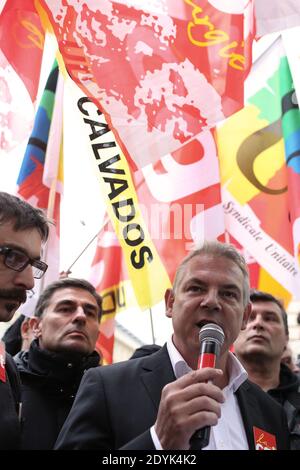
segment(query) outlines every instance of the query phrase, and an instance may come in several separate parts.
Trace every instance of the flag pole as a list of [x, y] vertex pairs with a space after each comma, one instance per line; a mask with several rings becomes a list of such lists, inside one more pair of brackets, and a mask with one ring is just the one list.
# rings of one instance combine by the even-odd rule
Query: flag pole
[[[55, 200], [56, 196], [57, 178], [54, 178], [52, 182], [51, 181], [51, 186], [49, 192], [48, 202], [47, 213], [47, 219], [51, 221], [53, 220], [54, 212]], [[47, 262], [48, 248], [49, 244], [49, 240], [48, 238], [48, 243], [46, 243], [43, 255], [43, 259]], [[44, 287], [45, 280], [45, 275], [41, 278], [39, 291], [40, 293], [43, 291]], [[51, 235], [51, 231], [56, 230], [56, 226], [51, 224], [49, 236], [49, 239]]]
[[67, 270], [66, 273], [71, 273], [71, 269], [79, 259], [84, 253], [91, 244], [98, 236], [103, 227], [101, 227], [101, 228], [93, 237], [83, 249], [71, 264]]
[[152, 343], [155, 344], [156, 344], [155, 336], [154, 332], [154, 328], [153, 321], [152, 310], [150, 306], [149, 310], [150, 318], [151, 327], [152, 339]]
[[79, 254], [71, 264], [67, 270], [66, 273], [70, 273], [71, 271], [71, 269], [79, 259], [85, 252], [87, 249], [98, 236], [108, 221], [109, 219], [108, 215], [106, 215], [99, 230], [92, 238], [82, 250]]

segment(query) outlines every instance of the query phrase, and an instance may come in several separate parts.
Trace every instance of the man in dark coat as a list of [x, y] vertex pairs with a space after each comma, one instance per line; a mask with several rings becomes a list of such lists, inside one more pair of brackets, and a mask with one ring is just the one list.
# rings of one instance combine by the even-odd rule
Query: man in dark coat
[[99, 331], [99, 324], [102, 312], [101, 298], [90, 283], [81, 279], [65, 278], [48, 285], [39, 298], [35, 310], [35, 316], [29, 320], [35, 337], [28, 351], [19, 353], [15, 358], [16, 363], [21, 376], [22, 386], [23, 417], [22, 428], [22, 449], [52, 449], [61, 428], [71, 408], [82, 377], [86, 370], [99, 365], [99, 354], [94, 350]]
[[250, 380], [258, 385], [284, 407], [287, 415], [290, 432], [291, 449], [300, 450], [300, 385], [298, 377], [285, 365], [281, 363], [282, 354], [288, 342], [289, 336], [287, 315], [281, 303], [269, 293], [253, 290], [250, 294], [250, 298], [252, 305], [252, 311], [247, 324], [246, 329], [241, 332], [235, 344], [235, 353], [247, 371]]
[[6, 352], [7, 352], [12, 356], [16, 355], [19, 351], [23, 350], [22, 343], [22, 341], [21, 326], [25, 318], [26, 317], [22, 314], [17, 317], [17, 319], [10, 326], [5, 332], [3, 336], [2, 335], [2, 340], [5, 344]]
[[[288, 429], [284, 409], [258, 387], [247, 380], [247, 374], [239, 362], [229, 350], [239, 333], [245, 326], [251, 310], [249, 299], [249, 282], [247, 268], [244, 259], [233, 246], [216, 242], [206, 242], [203, 247], [190, 253], [178, 268], [173, 288], [166, 296], [166, 315], [172, 319], [174, 332], [172, 337], [162, 349], [152, 355], [105, 367], [92, 369], [85, 374], [73, 406], [57, 440], [56, 449], [123, 449], [130, 450], [143, 449], [172, 450], [203, 449], [208, 450], [289, 449]], [[216, 369], [211, 367], [197, 369], [199, 350], [199, 331], [209, 323], [224, 331], [224, 339]], [[195, 433], [206, 426], [211, 427], [210, 436], [206, 445], [195, 437]]]
[[[48, 223], [42, 212], [16, 197], [0, 191], [0, 322], [9, 322], [20, 305], [26, 301], [26, 291], [34, 288], [34, 278], [41, 278], [48, 266], [40, 260], [42, 245], [47, 240], [49, 229]], [[19, 419], [21, 415], [19, 379], [17, 370], [12, 359], [5, 351], [5, 344], [1, 340], [0, 345], [0, 450], [15, 449], [19, 447], [20, 433]]]

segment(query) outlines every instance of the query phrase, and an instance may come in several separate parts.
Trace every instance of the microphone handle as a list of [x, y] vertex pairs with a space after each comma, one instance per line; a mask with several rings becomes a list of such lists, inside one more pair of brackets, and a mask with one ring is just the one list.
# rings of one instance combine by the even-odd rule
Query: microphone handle
[[[200, 353], [198, 363], [198, 370], [206, 367], [210, 367], [214, 368], [216, 364], [216, 359], [219, 354], [220, 347], [218, 343], [214, 341], [206, 340], [200, 346]], [[192, 436], [190, 440], [190, 450], [201, 450], [208, 445], [210, 437], [210, 426], [205, 426], [195, 432]]]
[[196, 431], [193, 435], [190, 440], [190, 450], [201, 450], [208, 445], [210, 437], [210, 428], [211, 427], [207, 426]]

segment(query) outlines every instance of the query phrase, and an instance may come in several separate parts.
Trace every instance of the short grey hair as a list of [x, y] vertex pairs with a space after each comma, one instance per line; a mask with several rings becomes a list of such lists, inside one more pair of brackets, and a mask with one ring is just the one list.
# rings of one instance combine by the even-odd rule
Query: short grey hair
[[245, 307], [250, 301], [250, 294], [249, 275], [247, 266], [246, 262], [244, 258], [237, 250], [233, 245], [227, 243], [223, 243], [216, 241], [205, 241], [202, 247], [196, 249], [191, 251], [183, 260], [177, 269], [174, 280], [173, 286], [173, 290], [175, 294], [182, 279], [186, 265], [188, 264], [191, 259], [197, 256], [210, 255], [217, 258], [221, 257], [226, 258], [234, 262], [238, 266], [241, 271], [243, 275], [244, 282], [243, 283], [243, 302]]

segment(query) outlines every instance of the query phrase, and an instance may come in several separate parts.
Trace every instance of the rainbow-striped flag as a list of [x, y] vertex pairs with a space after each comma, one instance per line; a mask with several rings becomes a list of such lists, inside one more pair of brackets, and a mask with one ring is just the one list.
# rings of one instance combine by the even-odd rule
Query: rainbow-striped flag
[[[18, 186], [18, 194], [34, 206], [45, 210], [49, 218], [53, 219], [55, 223], [55, 227], [51, 228], [51, 234], [46, 248], [47, 256], [51, 256], [51, 261], [44, 282], [46, 284], [58, 278], [59, 266], [59, 233], [60, 201], [63, 181], [62, 168], [62, 155], [61, 151], [62, 133], [58, 131], [52, 131], [54, 125], [53, 116], [54, 109], [56, 109], [58, 115], [62, 113], [62, 100], [61, 93], [56, 95], [59, 75], [58, 63], [55, 60], [44, 90], [36, 115], [32, 132], [30, 136], [21, 167], [17, 182]], [[56, 156], [52, 152], [47, 154], [50, 146], [51, 149], [56, 148], [60, 155]], [[56, 175], [53, 173], [52, 160], [56, 165]], [[49, 168], [52, 168], [52, 178], [49, 178]], [[56, 141], [54, 145], [51, 139]]]

